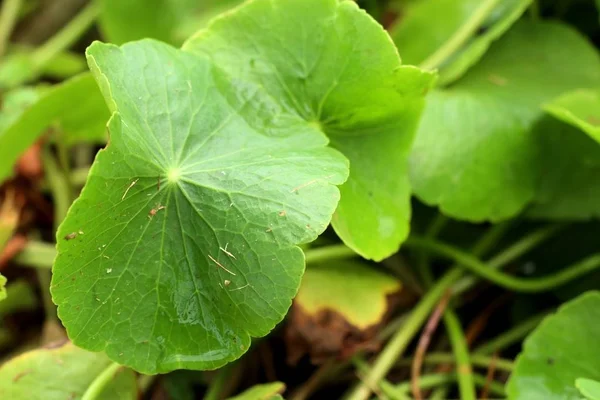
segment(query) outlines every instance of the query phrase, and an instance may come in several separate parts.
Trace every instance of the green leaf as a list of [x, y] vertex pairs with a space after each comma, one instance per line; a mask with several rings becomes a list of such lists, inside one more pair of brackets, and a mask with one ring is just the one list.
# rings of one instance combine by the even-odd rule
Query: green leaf
[[230, 398], [227, 400], [268, 400], [277, 399], [277, 396], [285, 390], [285, 384], [280, 382], [274, 382], [272, 383], [256, 385], [240, 394], [236, 396]]
[[[0, 369], [0, 398], [4, 399], [51, 400], [80, 399], [94, 380], [112, 363], [104, 354], [88, 352], [68, 343], [57, 348], [43, 348], [27, 352], [4, 363]], [[95, 399], [97, 400], [133, 400], [137, 399], [137, 386], [134, 372], [121, 367]]]
[[527, 212], [527, 216], [538, 219], [569, 220], [584, 220], [600, 217], [600, 188], [597, 183], [600, 172], [600, 144], [589, 135], [572, 126], [547, 116], [537, 123], [533, 130], [534, 136], [537, 140], [538, 154], [536, 165], [538, 180], [534, 202]]
[[600, 382], [595, 380], [583, 378], [579, 378], [575, 380], [575, 385], [580, 392], [586, 399], [591, 400], [600, 400]]
[[429, 97], [411, 156], [411, 179], [416, 195], [428, 204], [439, 206], [444, 213], [457, 218], [475, 221], [507, 219], [520, 212], [534, 197], [539, 178], [537, 166], [538, 148], [537, 137], [532, 132], [532, 128], [544, 115], [540, 106], [560, 94], [578, 87], [594, 87], [600, 84], [600, 59], [595, 49], [575, 31], [559, 23], [522, 21], [492, 46], [486, 56], [461, 79], [446, 90], [435, 91]]
[[[484, 2], [480, 0], [420, 0], [407, 5], [402, 16], [390, 30], [390, 34], [397, 46], [404, 62], [410, 64], [420, 64], [439, 49], [444, 46], [453, 35], [477, 16], [477, 10]], [[476, 26], [484, 33], [477, 35], [469, 35], [464, 41], [453, 53], [449, 54], [446, 60], [440, 67], [441, 78], [438, 84], [446, 84], [456, 79], [479, 60], [493, 41], [500, 37], [519, 17], [532, 0], [505, 0], [497, 2]]]
[[201, 1], [193, 0], [102, 0], [102, 10], [100, 18], [100, 28], [105, 38], [112, 43], [120, 44], [145, 38], [152, 38], [176, 45], [182, 44], [184, 40], [199, 29], [205, 27], [210, 19], [220, 13], [240, 4], [243, 0], [205, 0]]
[[545, 105], [544, 109], [556, 118], [564, 122], [579, 128], [592, 137], [592, 138], [600, 143], [600, 90], [584, 89], [579, 89], [561, 95]]
[[[326, 148], [327, 138], [316, 127], [313, 108], [322, 103], [324, 117], [337, 119], [331, 126], [376, 125], [384, 118], [396, 118], [397, 112], [381, 106], [380, 94], [386, 102], [399, 90], [394, 80], [397, 58], [387, 60], [386, 49], [395, 54], [382, 29], [351, 2], [290, 0], [281, 3], [254, 1], [223, 18], [181, 50], [148, 40], [119, 47], [97, 43], [88, 50], [89, 62], [114, 115], [110, 123], [111, 143], [98, 155], [80, 199], [72, 207], [58, 234], [58, 255], [54, 268], [52, 291], [61, 318], [74, 342], [90, 350], [105, 350], [113, 360], [151, 374], [180, 368], [199, 369], [217, 368], [246, 352], [251, 338], [266, 335], [284, 316], [299, 285], [304, 266], [302, 253], [296, 245], [312, 241], [326, 228], [340, 196], [336, 185], [343, 183], [349, 170], [346, 159], [334, 149]], [[217, 60], [201, 54], [200, 44], [232, 30], [271, 43], [284, 39], [277, 27], [286, 30], [293, 16], [304, 22], [306, 32], [319, 32], [319, 28], [350, 30], [344, 37], [357, 46], [354, 52], [313, 39], [298, 43], [295, 33], [286, 48], [276, 47], [272, 54], [254, 54], [257, 70], [262, 71], [292, 49], [302, 50], [308, 42], [312, 51], [306, 55], [315, 69], [300, 87], [294, 81], [295, 97], [275, 84], [268, 85], [257, 76], [245, 78], [227, 73], [224, 52], [214, 52], [224, 58]], [[336, 61], [358, 57], [377, 62], [372, 53], [383, 54], [388, 76], [377, 70], [365, 75], [366, 66], [359, 68], [362, 86], [343, 74], [345, 66]], [[282, 24], [267, 31], [248, 28], [265, 16]], [[239, 62], [250, 65], [244, 54], [235, 52], [234, 41], [225, 41]], [[347, 73], [359, 73], [351, 62]], [[366, 34], [373, 31], [376, 36], [370, 43]], [[329, 92], [329, 100], [322, 102], [323, 91]]]
[[45, 91], [41, 97], [20, 114], [17, 118], [11, 117], [4, 129], [0, 131], [0, 182], [10, 176], [14, 164], [18, 157], [42, 135], [46, 129], [52, 126], [58, 127], [66, 144], [71, 144], [82, 141], [101, 142], [106, 141], [106, 122], [109, 117], [108, 111], [96, 84], [90, 74], [86, 73], [73, 78]]
[[577, 400], [581, 398], [575, 384], [576, 379], [583, 377], [596, 380], [600, 378], [600, 325], [592, 322], [600, 320], [600, 292], [594, 291], [582, 295], [576, 299], [565, 304], [554, 315], [547, 317], [525, 341], [523, 349], [517, 359], [515, 368], [507, 384], [508, 399], [547, 400]]
[[358, 261], [350, 260], [341, 260], [331, 263], [313, 265], [306, 271], [295, 302], [306, 314], [315, 315], [323, 311], [331, 311], [340, 315], [351, 324], [360, 329], [366, 329], [381, 322], [388, 309], [387, 296], [401, 289], [401, 283], [394, 278]]
[[[332, 222], [336, 232], [347, 245], [364, 257], [380, 260], [394, 253], [408, 234], [410, 215], [410, 188], [407, 175], [407, 157], [423, 105], [423, 97], [433, 83], [433, 75], [410, 66], [401, 66], [399, 58], [385, 31], [351, 1], [311, 1], [310, 6], [298, 0], [292, 0], [284, 6], [259, 1], [246, 4], [238, 13], [249, 17], [217, 19], [208, 31], [201, 32], [183, 47], [208, 56], [232, 76], [257, 82], [274, 98], [281, 99], [285, 107], [315, 125], [329, 137], [332, 145], [348, 158], [352, 167], [348, 181], [341, 189], [341, 201]], [[264, 26], [269, 26], [269, 34], [264, 34]], [[263, 34], [248, 34], [259, 31]]]

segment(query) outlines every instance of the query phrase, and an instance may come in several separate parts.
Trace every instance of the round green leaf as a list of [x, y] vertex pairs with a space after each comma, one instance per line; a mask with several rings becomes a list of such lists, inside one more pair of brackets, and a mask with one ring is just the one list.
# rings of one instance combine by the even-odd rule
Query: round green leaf
[[443, 212], [457, 218], [475, 221], [507, 219], [518, 213], [534, 198], [538, 179], [537, 159], [539, 147], [532, 128], [543, 115], [541, 105], [566, 91], [579, 87], [597, 86], [600, 82], [600, 59], [596, 50], [575, 31], [559, 23], [522, 21], [492, 46], [484, 58], [463, 77], [448, 89], [434, 92], [429, 96], [411, 156], [411, 181], [417, 196], [430, 205], [438, 205]]
[[574, 384], [578, 378], [600, 380], [600, 326], [594, 322], [600, 320], [600, 292], [594, 291], [583, 295], [561, 307], [556, 314], [547, 317], [525, 341], [523, 350], [517, 359], [515, 368], [506, 386], [510, 400], [578, 400], [582, 398]]
[[[312, 241], [326, 228], [340, 196], [336, 185], [343, 183], [348, 173], [347, 161], [340, 153], [327, 147], [327, 134], [340, 143], [346, 137], [379, 135], [384, 127], [395, 127], [399, 117], [409, 125], [415, 122], [424, 87], [431, 85], [431, 76], [413, 67], [399, 68], [399, 60], [386, 32], [352, 2], [329, 0], [256, 0], [221, 18], [179, 50], [148, 39], [119, 47], [95, 43], [88, 51], [88, 61], [114, 115], [110, 122], [111, 144], [98, 155], [80, 199], [73, 206], [58, 233], [58, 255], [54, 268], [52, 294], [72, 341], [88, 350], [105, 350], [111, 359], [149, 374], [181, 368], [198, 369], [216, 368], [246, 352], [252, 336], [264, 336], [283, 318], [299, 285], [304, 265], [302, 252], [296, 245]], [[389, 239], [389, 220], [378, 231], [383, 239]], [[270, 23], [268, 30], [263, 29], [262, 18]]]
[[[80, 399], [92, 383], [105, 369], [111, 365], [111, 361], [103, 353], [92, 353], [81, 349], [69, 343], [56, 348], [43, 348], [27, 352], [4, 363], [0, 369], [0, 398], [4, 399], [25, 400], [62, 400], [69, 399], [76, 400]], [[131, 369], [119, 368], [95, 398], [97, 400], [134, 400], [138, 398], [136, 378], [135, 374]]]
[[[341, 187], [341, 200], [333, 220], [334, 229], [346, 244], [364, 257], [380, 260], [396, 252], [408, 233], [410, 216], [410, 188], [407, 171], [407, 158], [422, 109], [424, 97], [433, 82], [433, 75], [411, 66], [401, 66], [397, 52], [384, 29], [350, 1], [320, 0], [291, 0], [271, 3], [260, 1], [249, 2], [238, 12], [245, 17], [217, 19], [209, 30], [201, 32], [184, 45], [184, 49], [207, 55], [234, 77], [257, 82], [274, 98], [280, 99], [285, 108], [309, 121], [329, 137], [332, 146], [340, 151], [350, 160], [351, 170], [347, 183]], [[268, 34], [252, 34], [268, 26]]]

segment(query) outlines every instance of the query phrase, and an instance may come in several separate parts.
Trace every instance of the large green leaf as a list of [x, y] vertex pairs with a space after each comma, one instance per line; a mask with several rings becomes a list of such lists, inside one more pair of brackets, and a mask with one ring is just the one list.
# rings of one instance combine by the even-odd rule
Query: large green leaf
[[[27, 352], [4, 363], [0, 369], [0, 398], [15, 400], [64, 400], [68, 399], [77, 400], [81, 398], [93, 381], [111, 365], [111, 361], [103, 353], [91, 353], [68, 343], [56, 348], [43, 348]], [[104, 387], [94, 399], [99, 400], [137, 400], [137, 386], [135, 374], [130, 370], [122, 367], [117, 369]]]
[[[502, 35], [519, 17], [532, 0], [511, 0], [497, 1], [491, 8], [483, 3], [491, 1], [473, 0], [420, 0], [407, 5], [397, 23], [390, 29], [390, 33], [399, 50], [404, 62], [411, 64], [420, 64], [446, 44], [454, 34], [472, 21], [477, 20], [480, 13], [478, 9], [482, 7], [487, 10], [474, 26], [474, 33], [464, 39], [464, 43], [446, 56], [445, 60], [440, 67], [440, 79], [439, 84], [447, 84], [461, 76], [464, 72], [481, 58], [492, 42]], [[477, 30], [482, 33], [476, 35]]]
[[579, 378], [598, 380], [600, 376], [600, 325], [594, 322], [600, 320], [600, 291], [589, 292], [566, 304], [554, 315], [547, 317], [525, 341], [523, 350], [517, 358], [516, 365], [507, 385], [509, 400], [578, 400], [582, 398], [574, 383]]
[[600, 143], [600, 90], [596, 89], [579, 89], [574, 91], [563, 94], [545, 105], [545, 110], [556, 118], [579, 128], [589, 135], [595, 140]]
[[90, 73], [85, 73], [44, 91], [42, 95], [26, 109], [20, 112], [17, 118], [10, 117], [10, 121], [4, 125], [4, 129], [0, 131], [0, 182], [10, 176], [14, 164], [18, 157], [41, 136], [48, 127], [57, 126], [67, 144], [84, 141], [101, 142], [106, 141], [106, 122], [110, 116], [96, 84]]
[[[400, 65], [399, 57], [384, 30], [351, 2], [330, 0], [305, 2], [294, 1], [269, 3], [262, 1], [251, 2], [239, 11], [240, 19], [225, 18], [215, 21], [210, 30], [202, 32], [187, 43], [185, 49], [209, 56], [232, 76], [257, 82], [274, 98], [280, 99], [285, 108], [309, 121], [330, 137], [331, 144], [348, 158], [352, 167], [348, 181], [341, 189], [341, 200], [333, 221], [334, 228], [345, 243], [364, 257], [380, 260], [394, 253], [408, 234], [410, 188], [407, 175], [407, 157], [423, 104], [423, 97], [431, 85], [433, 76], [414, 67]], [[264, 31], [266, 25], [270, 34], [253, 34]]]
[[522, 21], [492, 46], [486, 56], [461, 79], [447, 89], [433, 92], [429, 97], [411, 157], [411, 177], [415, 192], [426, 203], [439, 206], [443, 212], [455, 217], [474, 221], [506, 219], [518, 213], [534, 198], [538, 179], [537, 159], [539, 146], [531, 128], [544, 116], [540, 106], [560, 94], [578, 87], [594, 87], [600, 84], [600, 59], [595, 49], [575, 31], [559, 23]]
[[[110, 358], [144, 372], [162, 372], [180, 368], [215, 368], [240, 356], [248, 348], [251, 336], [264, 336], [281, 320], [298, 288], [304, 264], [298, 244], [314, 240], [327, 225], [340, 197], [334, 185], [344, 183], [348, 170], [347, 162], [337, 151], [328, 148], [324, 130], [341, 143], [346, 136], [384, 134], [374, 127], [396, 127], [398, 118], [414, 122], [417, 117], [413, 100], [430, 84], [431, 76], [411, 67], [400, 68], [397, 55], [385, 31], [351, 1], [293, 0], [280, 1], [256, 0], [222, 18], [180, 50], [149, 40], [118, 47], [96, 43], [87, 51], [90, 64], [114, 115], [109, 125], [112, 142], [98, 155], [80, 199], [72, 207], [58, 234], [58, 255], [54, 269], [52, 291], [60, 316], [74, 342], [90, 350], [105, 350]], [[371, 229], [387, 241], [391, 222], [383, 219], [381, 229]], [[270, 30], [262, 29], [261, 19], [270, 22]], [[231, 62], [241, 67], [237, 74]]]

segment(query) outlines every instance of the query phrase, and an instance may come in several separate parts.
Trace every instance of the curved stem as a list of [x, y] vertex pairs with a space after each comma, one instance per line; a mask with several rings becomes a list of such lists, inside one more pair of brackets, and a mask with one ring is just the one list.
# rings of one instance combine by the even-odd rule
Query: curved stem
[[77, 40], [92, 24], [100, 12], [100, 2], [93, 0], [86, 7], [61, 30], [54, 36], [35, 51], [33, 57], [37, 68], [41, 68], [57, 54], [73, 45]]
[[317, 263], [328, 261], [335, 259], [339, 259], [356, 257], [359, 255], [344, 244], [339, 244], [341, 245], [336, 245], [320, 247], [306, 250], [305, 255], [306, 264]]
[[420, 64], [420, 68], [429, 70], [434, 69], [440, 66], [459, 50], [471, 37], [483, 23], [499, 2], [499, 0], [482, 0], [480, 5], [466, 22], [438, 49]]
[[458, 318], [453, 309], [447, 309], [444, 315], [444, 320], [456, 361], [456, 370], [460, 396], [461, 400], [476, 400], [476, 395], [475, 384], [473, 379], [473, 375], [467, 342]]
[[[530, 318], [493, 339], [475, 348], [474, 353], [478, 354], [487, 355], [503, 349], [520, 341], [538, 326], [541, 322], [548, 314], [544, 313]], [[497, 364], [498, 368], [501, 364]]]
[[22, 0], [4, 0], [0, 13], [0, 58], [4, 55], [12, 32], [17, 20], [22, 4]]
[[542, 278], [519, 278], [508, 275], [491, 268], [477, 258], [457, 248], [444, 243], [429, 239], [415, 237], [411, 237], [405, 243], [406, 246], [415, 248], [424, 249], [453, 260], [473, 273], [478, 275], [500, 286], [513, 291], [520, 292], [541, 292], [550, 290], [563, 285], [596, 269], [600, 268], [600, 253], [594, 254], [576, 263], [565, 268], [559, 272]]
[[[489, 268], [499, 269], [508, 264], [539, 245], [563, 229], [567, 225], [561, 224], [553, 224], [541, 228], [525, 236], [492, 258], [486, 263]], [[453, 287], [454, 293], [461, 294], [475, 285], [478, 280], [478, 276], [467, 276], [462, 279]]]
[[112, 363], [99, 375], [94, 380], [83, 395], [81, 400], [96, 400], [99, 396], [108, 383], [112, 380], [115, 374], [122, 365], [116, 363]]

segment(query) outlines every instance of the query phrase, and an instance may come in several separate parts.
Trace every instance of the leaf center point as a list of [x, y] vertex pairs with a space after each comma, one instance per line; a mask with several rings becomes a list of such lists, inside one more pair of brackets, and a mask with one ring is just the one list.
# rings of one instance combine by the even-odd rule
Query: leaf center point
[[177, 167], [173, 167], [168, 170], [167, 174], [167, 178], [169, 183], [176, 183], [180, 180], [181, 176], [181, 169]]

